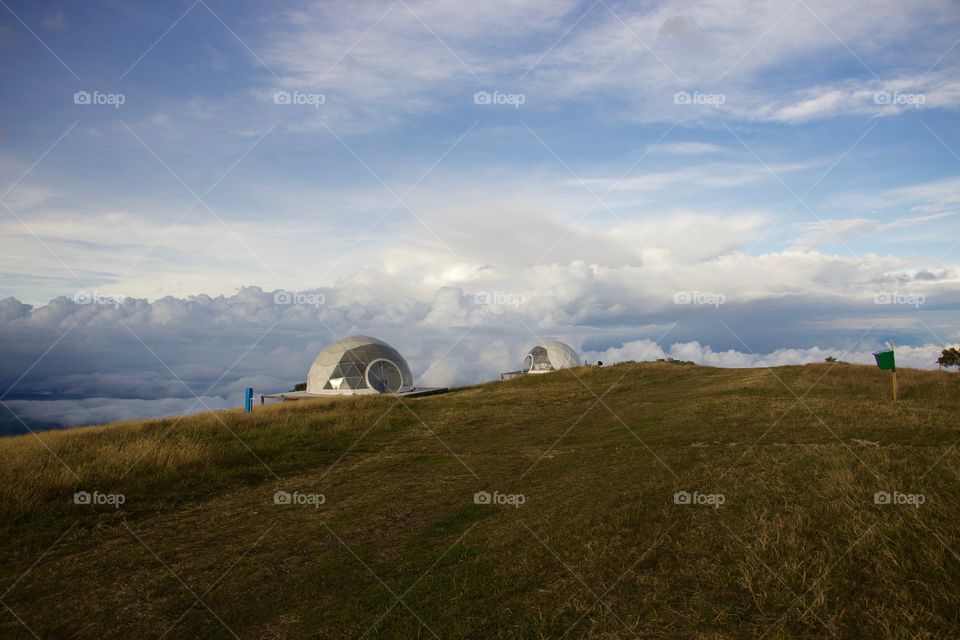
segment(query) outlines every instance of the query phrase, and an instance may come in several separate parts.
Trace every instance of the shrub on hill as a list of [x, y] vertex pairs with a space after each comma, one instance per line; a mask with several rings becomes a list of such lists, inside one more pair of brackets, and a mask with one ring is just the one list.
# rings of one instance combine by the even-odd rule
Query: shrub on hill
[[942, 351], [942, 355], [938, 358], [937, 362], [939, 366], [948, 368], [953, 367], [957, 367], [960, 371], [960, 351], [956, 348], [947, 348]]

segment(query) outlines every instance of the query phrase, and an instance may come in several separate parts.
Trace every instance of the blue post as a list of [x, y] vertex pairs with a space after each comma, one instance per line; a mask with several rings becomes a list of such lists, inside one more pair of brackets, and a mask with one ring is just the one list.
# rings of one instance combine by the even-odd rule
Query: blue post
[[253, 403], [253, 388], [245, 388], [245, 413], [252, 413]]

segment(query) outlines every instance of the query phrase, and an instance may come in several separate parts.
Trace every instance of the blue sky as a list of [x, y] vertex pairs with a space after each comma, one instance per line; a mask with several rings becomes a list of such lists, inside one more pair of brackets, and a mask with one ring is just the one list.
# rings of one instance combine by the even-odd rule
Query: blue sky
[[[915, 350], [915, 365], [928, 367], [937, 348], [960, 339], [957, 323], [960, 190], [958, 3], [782, 1], [524, 2], [455, 3], [434, 1], [250, 3], [208, 0], [162, 3], [5, 2], [0, 9], [0, 203], [0, 343], [7, 356], [0, 381], [27, 420], [42, 424], [178, 411], [211, 383], [209, 404], [229, 405], [252, 378], [266, 391], [285, 387], [332, 338], [363, 331], [402, 346], [430, 383], [455, 384], [486, 379], [516, 361], [539, 334], [563, 337], [591, 358], [640, 357], [685, 352], [717, 365], [803, 362], [848, 349], [860, 359], [888, 339]], [[323, 294], [323, 305], [275, 306], [275, 290]], [[100, 408], [92, 415], [70, 405], [41, 405], [49, 395]], [[142, 384], [120, 391], [116, 379], [149, 372]], [[197, 343], [211, 339], [220, 347], [196, 363]], [[115, 398], [155, 404], [119, 409]], [[99, 385], [69, 382], [106, 375]], [[104, 358], [102, 345], [125, 345]]]

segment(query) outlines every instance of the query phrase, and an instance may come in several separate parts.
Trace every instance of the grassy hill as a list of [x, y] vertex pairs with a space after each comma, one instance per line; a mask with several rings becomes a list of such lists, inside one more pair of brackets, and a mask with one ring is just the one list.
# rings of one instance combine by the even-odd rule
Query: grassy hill
[[[361, 398], [257, 407], [250, 417], [238, 411], [107, 425], [0, 440], [0, 638], [455, 638], [944, 638], [960, 636], [960, 472], [959, 375], [899, 370], [902, 399], [896, 406], [889, 399], [889, 375], [869, 367], [831, 364], [741, 370], [645, 363], [592, 367], [497, 382], [421, 399]], [[122, 506], [74, 504], [77, 490], [103, 501], [122, 494]], [[501, 504], [475, 504], [478, 491], [497, 492]], [[875, 492], [889, 492], [892, 504], [875, 504]], [[291, 494], [290, 504], [275, 504], [277, 491]]]

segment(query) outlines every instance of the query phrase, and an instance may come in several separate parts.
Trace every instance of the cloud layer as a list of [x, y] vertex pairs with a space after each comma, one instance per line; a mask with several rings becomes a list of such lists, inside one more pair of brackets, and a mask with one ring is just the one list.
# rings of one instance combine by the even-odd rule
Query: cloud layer
[[[420, 385], [454, 386], [496, 379], [501, 371], [517, 369], [525, 351], [542, 340], [556, 337], [573, 345], [587, 362], [675, 358], [715, 366], [758, 367], [821, 361], [830, 354], [851, 362], [870, 363], [870, 352], [892, 336], [920, 336], [919, 327], [929, 321], [936, 327], [938, 314], [874, 304], [873, 320], [863, 321], [863, 310], [852, 310], [849, 318], [835, 318], [817, 330], [819, 311], [811, 298], [768, 305], [707, 297], [701, 292], [680, 292], [680, 303], [660, 300], [642, 304], [606, 302], [627, 291], [615, 279], [593, 300], [584, 293], [606, 277], [585, 265], [571, 266], [585, 280], [583, 290], [563, 294], [559, 287], [577, 286], [569, 274], [560, 277], [549, 295], [534, 296], [495, 290], [468, 292], [456, 287], [442, 287], [428, 300], [385, 293], [402, 287], [366, 287], [355, 285], [310, 292], [265, 292], [253, 286], [228, 296], [115, 301], [93, 294], [76, 301], [62, 297], [35, 309], [10, 298], [0, 301], [0, 347], [6, 356], [0, 371], [6, 409], [2, 424], [6, 431], [192, 412], [240, 405], [243, 387], [253, 386], [258, 393], [283, 391], [302, 381], [315, 355], [333, 339], [356, 333], [373, 334], [395, 345], [408, 360]], [[899, 348], [901, 366], [932, 367], [941, 347], [933, 338]], [[772, 335], [756, 331], [757, 316], [778, 325]], [[796, 348], [771, 348], [767, 344], [797, 344]], [[817, 339], [831, 342], [818, 347]]]

